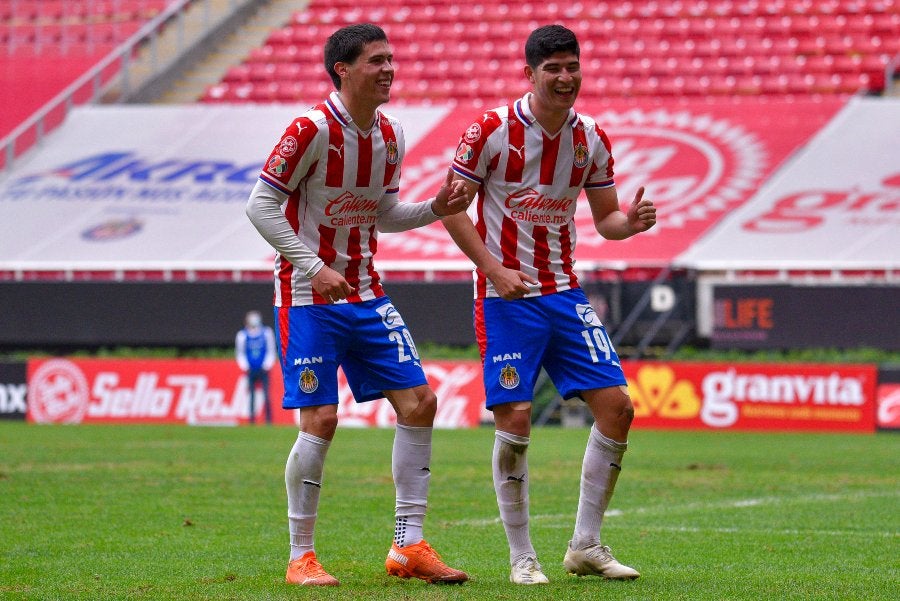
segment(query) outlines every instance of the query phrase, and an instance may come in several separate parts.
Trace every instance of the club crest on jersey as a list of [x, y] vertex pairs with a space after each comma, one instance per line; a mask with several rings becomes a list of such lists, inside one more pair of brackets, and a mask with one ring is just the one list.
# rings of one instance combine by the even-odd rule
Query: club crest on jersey
[[602, 323], [591, 305], [587, 304], [576, 304], [575, 310], [584, 327], [601, 327]]
[[516, 369], [508, 363], [501, 369], [499, 380], [501, 386], [506, 389], [514, 389], [520, 384], [520, 377]]
[[399, 157], [399, 150], [396, 141], [391, 139], [387, 141], [386, 146], [386, 160], [388, 164], [394, 165], [398, 163]]
[[464, 142], [461, 142], [457, 150], [456, 155], [457, 160], [466, 163], [470, 161], [474, 156], [474, 151], [472, 147], [468, 144]]
[[464, 140], [470, 144], [475, 142], [479, 140], [482, 132], [481, 127], [478, 123], [474, 123], [467, 129], [464, 135]]
[[267, 171], [277, 176], [281, 176], [285, 172], [287, 168], [287, 163], [285, 159], [277, 154], [271, 158], [267, 166]]
[[589, 155], [587, 147], [582, 143], [579, 142], [574, 149], [574, 163], [576, 167], [580, 168], [584, 168], [588, 164], [589, 160]]
[[293, 155], [297, 151], [298, 145], [297, 139], [292, 136], [286, 136], [281, 142], [279, 148], [279, 153], [285, 157], [289, 157]]
[[405, 326], [405, 324], [400, 314], [391, 303], [386, 304], [376, 308], [376, 310], [381, 317], [384, 325], [387, 329], [396, 329]]
[[307, 366], [300, 374], [299, 379], [299, 386], [301, 391], [308, 394], [316, 391], [318, 387], [319, 383], [316, 373]]

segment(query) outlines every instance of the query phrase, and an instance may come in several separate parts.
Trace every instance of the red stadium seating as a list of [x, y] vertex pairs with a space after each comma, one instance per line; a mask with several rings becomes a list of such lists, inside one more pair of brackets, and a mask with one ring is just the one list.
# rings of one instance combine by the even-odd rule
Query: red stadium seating
[[[598, 96], [623, 95], [690, 96], [740, 94], [763, 95], [815, 95], [852, 94], [883, 83], [885, 66], [900, 50], [900, 12], [896, 0], [683, 0], [679, 2], [573, 2], [568, 4], [509, 0], [434, 3], [423, 0], [313, 0], [306, 10], [296, 12], [287, 25], [273, 32], [262, 46], [252, 51], [242, 67], [230, 69], [220, 85], [208, 89], [203, 101], [222, 101], [224, 86], [246, 81], [263, 89], [242, 96], [242, 101], [292, 96], [313, 102], [329, 89], [327, 78], [321, 78], [321, 47], [329, 33], [343, 24], [362, 21], [377, 22], [386, 30], [394, 48], [398, 76], [394, 85], [394, 99], [401, 101], [443, 100], [449, 98], [503, 98], [521, 87], [522, 42], [536, 25], [557, 21], [574, 29], [581, 39], [586, 81], [582, 94]], [[285, 86], [291, 93], [274, 93], [269, 83], [305, 82], [310, 76], [325, 85]]]

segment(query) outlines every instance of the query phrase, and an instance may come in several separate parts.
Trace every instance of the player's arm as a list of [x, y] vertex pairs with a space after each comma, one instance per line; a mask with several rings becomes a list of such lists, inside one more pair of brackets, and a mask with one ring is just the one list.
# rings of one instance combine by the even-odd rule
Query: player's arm
[[[469, 216], [465, 211], [442, 217], [442, 223], [456, 244], [486, 277], [490, 279], [499, 295], [506, 300], [521, 298], [530, 291], [528, 284], [537, 284], [538, 282], [523, 272], [507, 268], [495, 257], [488, 251]], [[454, 180], [463, 182], [466, 189], [466, 194], [473, 196], [477, 193], [479, 183], [461, 178]]]
[[353, 290], [343, 277], [336, 271], [326, 266], [319, 256], [299, 240], [281, 209], [281, 205], [286, 201], [288, 195], [259, 180], [250, 195], [246, 208], [247, 216], [265, 240], [283, 257], [310, 279], [314, 289], [325, 298], [332, 302], [346, 298]]
[[447, 177], [436, 196], [423, 202], [388, 202], [384, 201], [380, 203], [376, 223], [378, 230], [384, 232], [400, 232], [425, 226], [433, 223], [444, 216], [458, 213], [466, 209], [472, 197], [467, 194], [462, 182], [451, 181], [453, 171], [448, 171]]
[[249, 365], [246, 356], [246, 346], [245, 344], [246, 336], [243, 330], [242, 330], [237, 333], [235, 341], [235, 350], [236, 360], [240, 369], [245, 372], [249, 370]]
[[632, 203], [629, 205], [627, 213], [621, 210], [615, 186], [585, 189], [586, 194], [592, 214], [595, 229], [600, 235], [609, 240], [622, 240], [650, 229], [656, 222], [656, 209], [651, 200], [643, 198], [644, 188], [639, 188]]

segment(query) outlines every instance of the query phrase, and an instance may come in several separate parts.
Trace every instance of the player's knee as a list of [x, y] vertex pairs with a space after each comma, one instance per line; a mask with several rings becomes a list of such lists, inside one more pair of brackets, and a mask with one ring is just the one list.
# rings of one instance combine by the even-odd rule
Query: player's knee
[[413, 413], [417, 422], [427, 422], [429, 425], [433, 423], [436, 413], [437, 407], [437, 396], [429, 386], [417, 394], [417, 404]]
[[330, 406], [324, 406], [301, 411], [301, 430], [318, 437], [327, 440], [332, 440], [337, 428], [338, 422], [337, 412]]

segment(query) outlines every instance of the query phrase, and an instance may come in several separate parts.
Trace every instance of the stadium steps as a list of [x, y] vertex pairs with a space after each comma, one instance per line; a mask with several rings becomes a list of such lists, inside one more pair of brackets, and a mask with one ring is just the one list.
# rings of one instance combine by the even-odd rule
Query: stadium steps
[[207, 44], [190, 60], [190, 64], [172, 74], [160, 92], [143, 100], [161, 103], [192, 103], [197, 101], [203, 94], [207, 87], [221, 81], [228, 68], [242, 62], [253, 48], [260, 46], [272, 32], [288, 23], [293, 13], [304, 10], [309, 0], [261, 0], [254, 3], [249, 14], [241, 15], [242, 21], [230, 27], [224, 27], [227, 31], [223, 32], [213, 41]]

